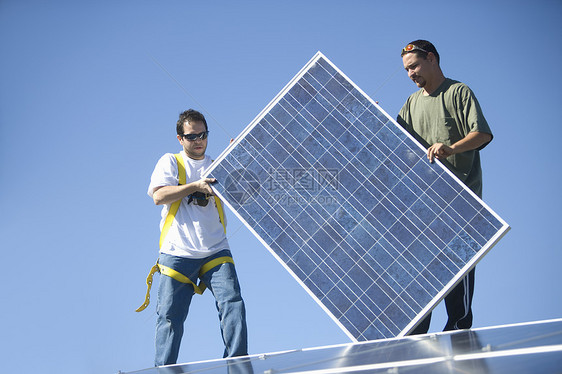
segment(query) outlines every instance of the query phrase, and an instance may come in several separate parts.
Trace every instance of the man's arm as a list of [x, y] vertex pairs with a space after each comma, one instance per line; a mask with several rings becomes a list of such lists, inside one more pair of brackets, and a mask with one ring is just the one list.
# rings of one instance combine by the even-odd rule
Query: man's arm
[[213, 183], [217, 180], [214, 178], [203, 178], [203, 179], [183, 185], [175, 186], [162, 186], [154, 188], [153, 195], [155, 205], [170, 204], [196, 192], [200, 192], [211, 195], [214, 195], [213, 191], [210, 186], [210, 183]]
[[442, 143], [437, 143], [428, 148], [427, 155], [430, 162], [434, 162], [434, 158], [440, 159], [444, 159], [454, 154], [460, 153], [476, 149], [491, 141], [493, 135], [483, 132], [470, 132], [467, 136], [450, 146], [448, 146]]

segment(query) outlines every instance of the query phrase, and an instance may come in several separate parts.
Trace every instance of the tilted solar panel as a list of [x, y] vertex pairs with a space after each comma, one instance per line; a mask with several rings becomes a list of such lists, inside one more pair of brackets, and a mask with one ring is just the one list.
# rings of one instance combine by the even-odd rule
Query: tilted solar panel
[[509, 229], [508, 225], [469, 190], [440, 163], [428, 164], [425, 149], [323, 55], [319, 51], [213, 164], [208, 175], [219, 180], [213, 187], [219, 196], [349, 336], [354, 341], [403, 336], [415, 326]]

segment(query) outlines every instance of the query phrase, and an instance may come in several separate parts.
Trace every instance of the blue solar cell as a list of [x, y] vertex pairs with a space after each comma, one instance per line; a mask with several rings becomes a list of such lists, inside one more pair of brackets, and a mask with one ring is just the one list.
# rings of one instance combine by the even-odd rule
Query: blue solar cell
[[466, 188], [440, 162], [428, 164], [425, 149], [319, 52], [290, 83], [217, 160], [208, 173], [217, 179], [216, 192], [237, 215], [288, 268], [294, 276], [354, 340], [385, 338], [407, 334], [424, 316], [422, 310], [433, 307], [443, 295], [444, 286], [450, 287], [464, 276], [469, 264], [473, 266], [508, 229], [507, 225]]

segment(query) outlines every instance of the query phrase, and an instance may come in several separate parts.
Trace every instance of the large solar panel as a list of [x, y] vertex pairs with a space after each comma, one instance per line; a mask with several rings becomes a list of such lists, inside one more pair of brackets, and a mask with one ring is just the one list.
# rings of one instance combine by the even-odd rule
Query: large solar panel
[[510, 227], [439, 162], [431, 164], [427, 161], [425, 149], [319, 51], [215, 162], [207, 174], [219, 180], [213, 187], [218, 195], [347, 334], [354, 342], [406, 335], [485, 254]]
[[562, 366], [562, 319], [553, 320], [452, 332], [338, 345], [247, 356], [239, 358], [204, 361], [136, 371], [128, 374], [198, 373], [207, 374], [307, 373], [312, 374], [375, 373], [532, 373], [550, 374], [559, 373]]

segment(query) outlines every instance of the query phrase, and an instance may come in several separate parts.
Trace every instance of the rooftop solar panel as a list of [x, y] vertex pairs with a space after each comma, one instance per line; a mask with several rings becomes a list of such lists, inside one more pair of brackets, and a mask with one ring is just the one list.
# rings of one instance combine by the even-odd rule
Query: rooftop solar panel
[[531, 373], [551, 374], [559, 373], [562, 366], [562, 319], [450, 332], [339, 345], [248, 356], [239, 358], [215, 360], [148, 369], [134, 372], [134, 374], [191, 373], [216, 374], [292, 373], [323, 374], [360, 373]]
[[425, 149], [319, 51], [213, 164], [208, 174], [219, 181], [213, 186], [217, 194], [347, 334], [354, 342], [402, 336], [408, 333], [484, 255], [509, 229], [508, 225], [440, 163], [428, 164]]

